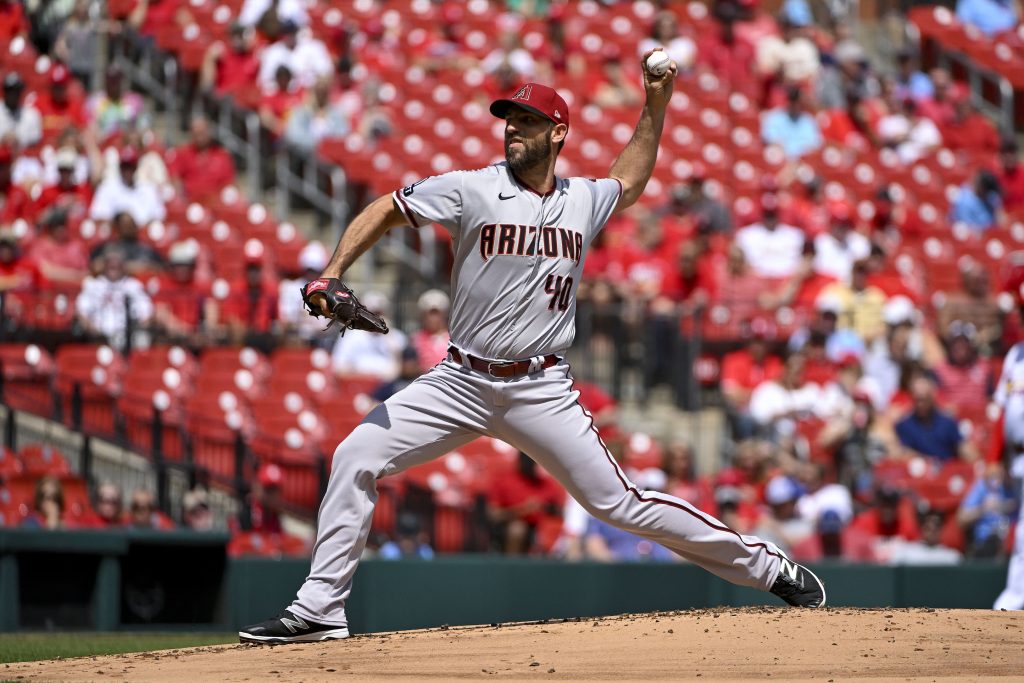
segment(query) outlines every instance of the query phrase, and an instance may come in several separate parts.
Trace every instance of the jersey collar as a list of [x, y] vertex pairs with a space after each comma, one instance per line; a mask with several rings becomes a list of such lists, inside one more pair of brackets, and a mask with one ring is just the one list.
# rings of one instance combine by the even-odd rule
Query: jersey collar
[[520, 179], [508, 166], [506, 161], [505, 167], [509, 176], [516, 185], [525, 190], [526, 190], [535, 195], [543, 198], [552, 195], [559, 187], [561, 180], [558, 176], [554, 176], [552, 189], [545, 193], [541, 193], [536, 190]]

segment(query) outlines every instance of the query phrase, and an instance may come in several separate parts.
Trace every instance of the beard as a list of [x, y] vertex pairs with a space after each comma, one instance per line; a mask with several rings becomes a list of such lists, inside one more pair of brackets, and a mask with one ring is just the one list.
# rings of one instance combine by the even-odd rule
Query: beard
[[541, 164], [546, 166], [552, 151], [552, 144], [550, 139], [546, 136], [536, 140], [521, 140], [522, 148], [510, 149], [510, 142], [506, 138], [504, 146], [506, 160], [512, 172], [521, 173]]

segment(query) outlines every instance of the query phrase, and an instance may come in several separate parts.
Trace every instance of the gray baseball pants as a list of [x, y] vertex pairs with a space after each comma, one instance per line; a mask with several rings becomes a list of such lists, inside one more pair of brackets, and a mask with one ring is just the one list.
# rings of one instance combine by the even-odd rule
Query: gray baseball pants
[[659, 492], [641, 490], [631, 483], [602, 443], [590, 416], [577, 401], [568, 364], [564, 361], [534, 374], [500, 380], [446, 360], [374, 409], [336, 449], [329, 484], [319, 512], [317, 538], [313, 549], [311, 571], [289, 610], [299, 616], [321, 624], [347, 626], [344, 605], [351, 591], [353, 576], [367, 539], [377, 495], [376, 480], [437, 458], [484, 435], [500, 439], [528, 454], [550, 473], [595, 517], [661, 544], [727, 581], [768, 591], [780, 570], [780, 554], [775, 545], [751, 536], [743, 536], [682, 500]]

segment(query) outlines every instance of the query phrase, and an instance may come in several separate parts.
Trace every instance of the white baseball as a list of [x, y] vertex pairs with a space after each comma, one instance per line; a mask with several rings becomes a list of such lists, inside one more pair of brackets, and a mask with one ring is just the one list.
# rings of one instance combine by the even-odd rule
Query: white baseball
[[665, 74], [669, 69], [671, 63], [671, 59], [667, 53], [661, 50], [656, 50], [646, 59], [646, 67], [649, 73], [655, 76], [660, 76]]

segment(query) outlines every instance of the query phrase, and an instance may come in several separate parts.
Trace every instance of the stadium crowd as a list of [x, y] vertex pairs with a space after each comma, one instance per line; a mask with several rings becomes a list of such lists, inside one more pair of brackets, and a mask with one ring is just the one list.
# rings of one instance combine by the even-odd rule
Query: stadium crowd
[[[844, 20], [802, 0], [787, 0], [773, 17], [752, 0], [681, 4], [560, 2], [412, 2], [404, 13], [372, 0], [323, 7], [301, 2], [184, 3], [150, 0], [113, 6], [109, 21], [82, 0], [49, 33], [33, 29], [18, 1], [0, 4], [0, 40], [7, 52], [0, 119], [0, 282], [5, 330], [26, 341], [35, 329], [59, 330], [69, 341], [107, 344], [128, 359], [136, 350], [178, 344], [203, 358], [212, 347], [246, 345], [272, 355], [281, 347], [328, 350], [330, 375], [364, 412], [446, 357], [448, 296], [434, 288], [417, 299], [419, 319], [406, 333], [326, 335], [303, 311], [296, 284], [320, 273], [328, 251], [239, 195], [234, 158], [217, 143], [207, 115], [193, 115], [183, 144], [165, 148], [155, 133], [152, 104], [133, 90], [116, 60], [96, 73], [100, 37], [123, 51], [166, 49], [193, 66], [199, 110], [225, 98], [255, 113], [276, 149], [323, 155], [344, 165], [357, 203], [425, 174], [501, 158], [490, 120], [475, 118], [490, 100], [525, 80], [553, 82], [570, 96], [577, 117], [559, 172], [601, 173], [618, 144], [615, 123], [633, 118], [643, 96], [635, 73], [637, 56], [654, 45], [666, 46], [682, 73], [656, 176], [639, 207], [614, 217], [590, 248], [581, 304], [633, 322], [651, 357], [665, 358], [701, 339], [700, 357], [686, 356], [706, 396], [716, 396], [727, 416], [728, 434], [721, 470], [697, 477], [690, 443], [646, 444], [617, 424], [616, 401], [592, 384], [579, 386], [609, 446], [645, 487], [677, 494], [733, 526], [774, 540], [801, 559], [943, 562], [1005, 553], [1017, 504], [996, 449], [990, 403], [1004, 352], [1022, 333], [1012, 298], [999, 292], [1009, 252], [1024, 239], [1024, 175], [1014, 131], [1000, 131], [976, 107], [980, 97], [939, 67], [924, 72], [911, 45], [887, 64], [869, 57]], [[530, 459], [509, 453], [480, 494], [490, 549], [601, 559], [667, 559], [668, 552], [587, 518]], [[285, 472], [263, 461], [238, 529], [279, 534]], [[404, 512], [375, 526], [380, 556], [429, 556], [430, 518]], [[42, 478], [23, 523], [51, 527], [61, 518], [61, 479]], [[956, 15], [991, 34], [1017, 25], [999, 2], [961, 0]], [[160, 528], [170, 524], [148, 491], [134, 491], [125, 523]], [[121, 493], [105, 484], [94, 492], [95, 519], [121, 524]], [[209, 524], [207, 494], [196, 488], [184, 502], [181, 523], [197, 529]], [[480, 135], [464, 137], [431, 114], [435, 104]], [[390, 297], [372, 290], [361, 297], [369, 308], [390, 317]], [[236, 387], [255, 412], [259, 391]], [[650, 372], [646, 384], [666, 382], [667, 373]]]

